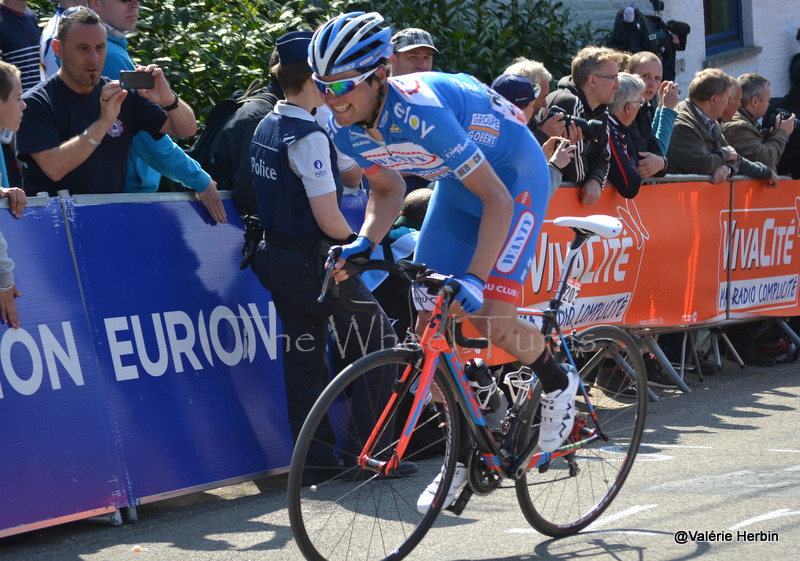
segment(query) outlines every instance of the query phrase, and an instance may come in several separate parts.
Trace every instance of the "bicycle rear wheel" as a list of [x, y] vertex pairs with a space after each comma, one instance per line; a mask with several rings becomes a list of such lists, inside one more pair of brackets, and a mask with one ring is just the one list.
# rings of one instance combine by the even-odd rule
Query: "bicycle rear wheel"
[[[411, 474], [413, 465], [403, 464], [404, 477], [385, 477], [357, 466], [356, 461], [393, 393], [398, 397], [382, 425], [374, 455], [386, 460], [394, 453], [403, 427], [408, 417], [424, 355], [421, 350], [389, 349], [366, 356], [341, 372], [324, 391], [309, 414], [296, 443], [288, 478], [288, 512], [295, 539], [304, 556], [310, 560], [345, 560], [402, 559], [415, 547], [430, 528], [440, 511], [456, 467], [456, 455], [451, 448], [458, 439], [457, 407], [452, 387], [440, 371], [435, 372], [432, 389], [436, 399], [430, 402], [418, 419], [403, 460], [416, 463], [417, 472]], [[417, 498], [441, 474], [432, 507], [424, 515], [417, 511]], [[403, 383], [397, 382], [405, 371], [409, 374]]]
[[[541, 533], [555, 538], [576, 533], [598, 518], [618, 493], [632, 466], [643, 434], [647, 402], [645, 365], [636, 342], [623, 330], [613, 326], [595, 326], [587, 329], [571, 339], [568, 343], [598, 418], [599, 427], [608, 438], [552, 461], [547, 465], [530, 471], [515, 483], [520, 506], [528, 522]], [[584, 423], [591, 428], [595, 426], [585, 398], [579, 393], [576, 399], [576, 424]], [[521, 443], [538, 437], [538, 422], [535, 418], [529, 429], [529, 435], [521, 435]]]

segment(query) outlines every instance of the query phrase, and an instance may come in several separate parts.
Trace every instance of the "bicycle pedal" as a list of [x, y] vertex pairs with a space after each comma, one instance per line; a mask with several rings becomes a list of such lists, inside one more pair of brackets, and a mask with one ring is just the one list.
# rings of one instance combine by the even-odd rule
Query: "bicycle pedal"
[[469, 485], [466, 485], [459, 495], [455, 502], [451, 505], [445, 509], [457, 515], [461, 515], [473, 493], [473, 491]]

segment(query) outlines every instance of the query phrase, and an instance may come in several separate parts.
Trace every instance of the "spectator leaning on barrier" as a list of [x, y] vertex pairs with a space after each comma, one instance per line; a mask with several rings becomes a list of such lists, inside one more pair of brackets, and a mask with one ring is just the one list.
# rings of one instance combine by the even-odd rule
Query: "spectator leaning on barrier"
[[[251, 157], [260, 224], [264, 231], [264, 238], [255, 252], [255, 270], [262, 285], [270, 291], [286, 337], [283, 355], [284, 378], [291, 435], [296, 439], [308, 413], [330, 378], [326, 357], [329, 323], [334, 329], [334, 348], [348, 364], [363, 355], [395, 344], [396, 340], [392, 327], [384, 313], [353, 312], [344, 308], [339, 298], [328, 296], [319, 303], [325, 258], [331, 245], [351, 241], [357, 237], [342, 215], [339, 204], [343, 192], [333, 143], [311, 114], [323, 102], [320, 93], [312, 80], [312, 72], [308, 64], [308, 48], [312, 32], [296, 31], [280, 37], [277, 42], [279, 62], [274, 71], [286, 96], [258, 126], [252, 141]], [[329, 442], [316, 442], [311, 453], [319, 467], [334, 468], [335, 435], [331, 429]], [[361, 279], [353, 278], [347, 287], [349, 295], [356, 301], [376, 301]], [[379, 387], [391, 377], [378, 375], [371, 382]], [[305, 473], [304, 482], [313, 483], [316, 474]], [[357, 337], [349, 332], [354, 328], [360, 332]]]
[[609, 158], [607, 125], [608, 117], [606, 105], [612, 101], [614, 92], [619, 87], [618, 78], [619, 69], [625, 57], [618, 51], [603, 47], [590, 46], [579, 51], [572, 61], [572, 75], [559, 80], [557, 89], [547, 96], [547, 106], [550, 111], [557, 107], [574, 116], [588, 120], [598, 120], [602, 124], [591, 128], [594, 132], [591, 139], [585, 130], [581, 130], [576, 139], [578, 147], [576, 156], [572, 163], [566, 166], [563, 173], [565, 181], [577, 183], [582, 185], [581, 202], [586, 205], [593, 205], [598, 202], [608, 174]]
[[50, 77], [57, 72], [60, 66], [60, 62], [53, 53], [51, 44], [56, 35], [58, 24], [64, 12], [68, 9], [75, 6], [88, 6], [87, 0], [61, 0], [58, 4], [55, 15], [49, 20], [42, 30], [40, 38], [39, 48], [41, 63], [44, 74], [44, 78]]
[[769, 167], [742, 157], [727, 142], [717, 121], [722, 115], [730, 99], [732, 79], [720, 69], [706, 69], [697, 73], [690, 84], [688, 98], [678, 104], [676, 121], [667, 156], [675, 173], [711, 175], [711, 183], [717, 184], [729, 179], [738, 173], [758, 179], [764, 179], [770, 188], [778, 185], [778, 177]]
[[[16, 67], [8, 63], [0, 61], [0, 129], [15, 131], [19, 128], [26, 105], [22, 98], [21, 73]], [[19, 319], [14, 299], [20, 296], [13, 277], [14, 263], [7, 253], [7, 243], [4, 237], [0, 232], [0, 320], [14, 328], [19, 328]], [[26, 203], [26, 196], [20, 188], [1, 188], [0, 197], [9, 199], [10, 210], [16, 218], [20, 218]]]
[[94, 11], [81, 6], [66, 10], [59, 25], [56, 39], [52, 43], [55, 54], [63, 61], [59, 72], [24, 94], [27, 106], [18, 135], [18, 155], [23, 164], [23, 186], [29, 194], [44, 191], [54, 196], [58, 190], [67, 189], [72, 193], [115, 193], [124, 191], [127, 172], [126, 163], [133, 136], [142, 129], [157, 137], [163, 134], [190, 136], [195, 134], [197, 126], [193, 111], [185, 103], [176, 99], [161, 69], [153, 64], [143, 69], [153, 74], [155, 85], [153, 89], [137, 91], [123, 90], [118, 81], [102, 77], [101, 72], [104, 63], [107, 43], [105, 26]]
[[[529, 127], [540, 144], [544, 145], [548, 139], [555, 136], [560, 137], [566, 137], [573, 141], [577, 135], [577, 126], [573, 124], [568, 128], [564, 122], [564, 114], [558, 113], [540, 115], [546, 104], [546, 99], [550, 92], [550, 83], [553, 79], [552, 75], [541, 62], [535, 61], [522, 57], [518, 57], [513, 64], [504, 70], [504, 74], [510, 74], [526, 78], [533, 84], [540, 88], [533, 104], [533, 117], [529, 122]], [[570, 131], [572, 131], [572, 137], [570, 137]]]
[[[226, 222], [226, 214], [215, 181], [166, 134], [158, 140], [146, 132], [140, 132], [134, 136], [128, 159], [128, 171], [125, 188], [125, 192], [158, 192], [162, 174], [196, 192], [198, 197], [216, 222]], [[89, 6], [99, 15], [106, 27], [108, 37], [107, 52], [102, 72], [103, 76], [117, 80], [121, 71], [132, 71], [137, 69], [127, 53], [128, 43], [124, 33], [133, 31], [137, 24], [140, 4], [138, 0], [123, 2], [119, 0], [89, 0]], [[175, 102], [164, 109], [169, 112], [178, 100], [178, 95], [173, 93]]]
[[627, 59], [625, 71], [636, 75], [643, 80], [645, 87], [643, 96], [646, 103], [640, 108], [630, 129], [630, 133], [639, 155], [639, 173], [642, 178], [665, 175], [668, 171], [668, 162], [664, 156], [667, 151], [677, 115], [674, 109], [679, 101], [680, 89], [676, 83], [669, 81], [662, 81], [662, 64], [658, 56], [648, 51], [640, 51]]
[[722, 113], [722, 115], [719, 120], [721, 124], [732, 119], [735, 114], [738, 110], [740, 106], [742, 98], [742, 88], [739, 82], [731, 77], [731, 81], [730, 98], [728, 103]]
[[613, 101], [609, 106], [609, 146], [611, 153], [608, 180], [608, 184], [616, 188], [620, 195], [626, 198], [633, 198], [639, 191], [641, 184], [641, 177], [638, 170], [639, 164], [639, 157], [631, 133], [632, 125], [640, 109], [645, 102], [643, 96], [645, 85], [641, 78], [635, 75], [626, 73], [620, 73], [619, 78], [620, 88], [615, 92]]
[[770, 83], [766, 78], [757, 74], [742, 74], [737, 80], [742, 90], [741, 105], [731, 119], [722, 123], [723, 133], [727, 141], [744, 157], [756, 162], [760, 162], [775, 170], [785, 148], [789, 135], [794, 131], [795, 114], [785, 119], [779, 115], [775, 116], [773, 126], [763, 131], [757, 122], [768, 112], [771, 95]]
[[[532, 120], [537, 100], [542, 97], [542, 93], [538, 85], [533, 84], [530, 80], [522, 76], [510, 74], [502, 74], [493, 81], [491, 87], [498, 93], [521, 109], [529, 124]], [[553, 136], [546, 139], [542, 146], [542, 150], [548, 162], [548, 168], [550, 176], [550, 197], [556, 191], [563, 179], [562, 170], [573, 158], [577, 147], [564, 137]]]

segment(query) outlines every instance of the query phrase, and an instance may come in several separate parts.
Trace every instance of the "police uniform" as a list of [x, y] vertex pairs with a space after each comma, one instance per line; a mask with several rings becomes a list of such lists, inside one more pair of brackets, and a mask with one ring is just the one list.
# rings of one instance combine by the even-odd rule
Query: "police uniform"
[[[261, 283], [270, 291], [282, 325], [282, 338], [284, 378], [291, 432], [295, 440], [309, 411], [330, 378], [326, 349], [330, 323], [332, 340], [331, 349], [335, 361], [342, 360], [342, 365], [347, 365], [366, 353], [393, 346], [397, 342], [390, 324], [384, 313], [355, 313], [345, 309], [337, 298], [328, 295], [321, 303], [317, 301], [322, 286], [324, 261], [329, 246], [347, 242], [328, 238], [319, 227], [312, 212], [309, 198], [335, 191], [340, 202], [342, 191], [334, 146], [325, 132], [304, 108], [282, 101], [277, 104], [273, 113], [264, 118], [256, 130], [251, 147], [251, 161], [260, 222], [265, 234], [256, 251], [255, 270]], [[358, 301], [375, 300], [358, 276], [348, 282], [351, 299]], [[330, 447], [318, 452], [329, 457]], [[331, 431], [330, 442], [335, 442]]]

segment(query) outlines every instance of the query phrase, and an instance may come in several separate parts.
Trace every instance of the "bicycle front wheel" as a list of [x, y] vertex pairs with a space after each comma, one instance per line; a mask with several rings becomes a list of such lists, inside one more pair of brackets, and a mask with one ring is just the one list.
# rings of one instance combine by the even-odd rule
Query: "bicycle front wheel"
[[[409, 445], [396, 474], [387, 477], [359, 467], [356, 461], [374, 430], [378, 442], [368, 454], [386, 461], [395, 453], [400, 434], [409, 416], [424, 356], [420, 349], [388, 349], [364, 357], [340, 373], [323, 392], [309, 414], [296, 443], [288, 478], [288, 511], [295, 540], [308, 560], [345, 560], [402, 559], [416, 546], [433, 524], [451, 483], [457, 459], [452, 447], [458, 440], [457, 407], [452, 387], [438, 370], [434, 376], [431, 400], [417, 420]], [[417, 499], [427, 489], [435, 498], [425, 514], [418, 511]], [[386, 407], [393, 395], [397, 397], [392, 407]]]
[[[587, 329], [567, 341], [597, 417], [597, 423], [593, 420], [587, 400], [579, 393], [576, 399], [576, 422], [591, 428], [598, 427], [607, 438], [552, 461], [548, 465], [533, 469], [516, 482], [516, 491], [520, 506], [528, 522], [541, 533], [555, 538], [576, 533], [598, 518], [618, 493], [632, 466], [643, 434], [647, 400], [646, 372], [641, 352], [633, 338], [622, 329], [612, 326], [595, 326]], [[528, 435], [522, 435], [521, 443], [538, 437], [538, 422], [535, 417]]]

